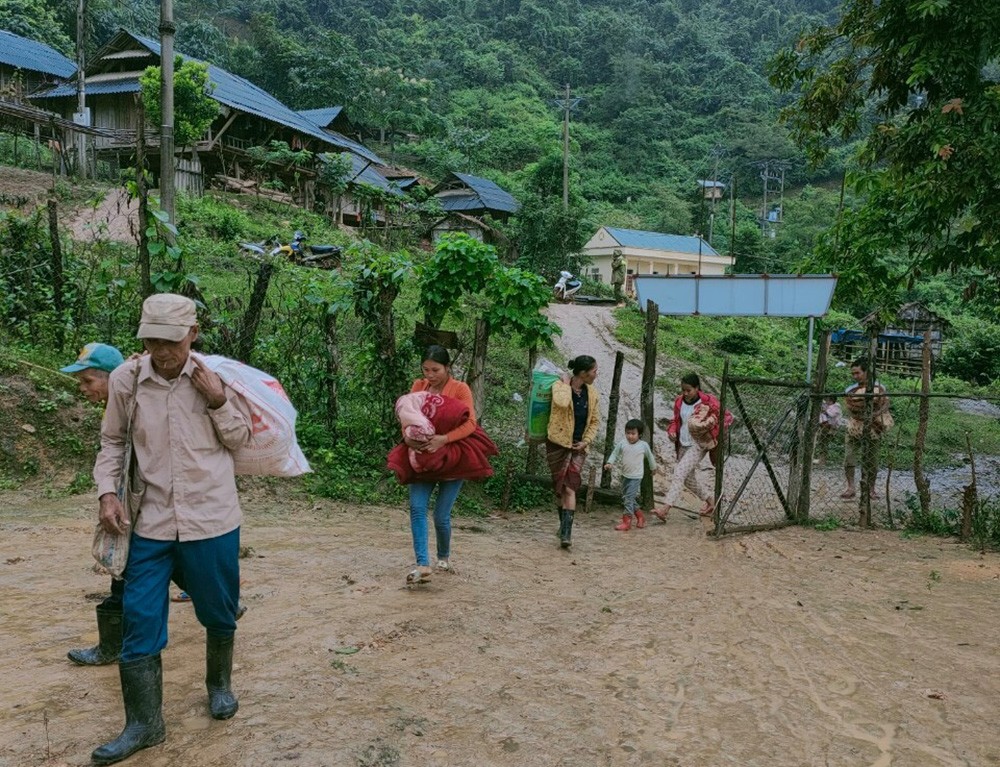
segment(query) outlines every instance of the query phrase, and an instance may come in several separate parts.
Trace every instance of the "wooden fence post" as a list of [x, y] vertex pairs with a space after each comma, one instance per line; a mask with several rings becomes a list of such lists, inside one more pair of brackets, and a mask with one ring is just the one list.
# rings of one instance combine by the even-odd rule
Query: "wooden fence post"
[[811, 391], [810, 406], [808, 410], [808, 420], [803, 424], [804, 428], [800, 430], [801, 448], [801, 463], [799, 469], [800, 480], [796, 495], [791, 498], [797, 521], [802, 524], [808, 521], [810, 515], [811, 495], [811, 471], [820, 411], [822, 407], [822, 396], [825, 390], [828, 373], [828, 363], [831, 341], [831, 333], [827, 330], [820, 344], [819, 357]]
[[584, 509], [585, 513], [589, 513], [591, 510], [594, 494], [596, 481], [596, 468], [591, 465], [589, 472], [587, 490]]
[[931, 358], [931, 329], [926, 329], [924, 335], [922, 354], [921, 393], [918, 409], [918, 424], [915, 438], [913, 462], [914, 479], [921, 510], [926, 518], [930, 513], [931, 506], [930, 483], [923, 469], [923, 461], [929, 417], [929, 405]]
[[[647, 300], [644, 345], [645, 355], [641, 387], [640, 416], [644, 426], [644, 434], [652, 438], [654, 423], [654, 399], [657, 347], [657, 335], [659, 320], [659, 306], [651, 300]], [[641, 487], [641, 508], [651, 509], [653, 502], [653, 486], [652, 473], [646, 464]]]
[[[871, 526], [871, 495], [877, 471], [877, 451], [880, 443], [872, 438], [872, 424], [874, 400], [871, 396], [866, 396], [864, 402], [864, 416], [861, 443], [860, 502], [860, 526], [866, 528]], [[878, 328], [872, 328], [866, 369], [866, 395], [868, 390], [874, 391], [874, 385], [876, 378], [876, 358], [878, 351]]]
[[[537, 443], [530, 440], [528, 433], [527, 424], [525, 430], [525, 438], [527, 450], [526, 467], [526, 473], [530, 476], [534, 475], [538, 468], [540, 448], [542, 443]], [[531, 346], [528, 351], [528, 366], [529, 370], [527, 391], [529, 395], [525, 398], [526, 406], [526, 422], [529, 415], [530, 417], [531, 400], [530, 395], [533, 383], [533, 373], [538, 357], [538, 350], [536, 346]]]
[[57, 348], [61, 353], [64, 347], [65, 333], [64, 301], [63, 288], [63, 262], [58, 227], [58, 203], [54, 197], [50, 197], [47, 202], [51, 247], [51, 258], [53, 301], [56, 317], [55, 338]]
[[617, 350], [615, 358], [615, 364], [609, 401], [608, 415], [600, 485], [604, 490], [611, 487], [612, 472], [604, 469], [603, 465], [606, 464], [614, 446], [620, 398], [620, 387], [624, 358], [623, 352]]
[[485, 395], [485, 380], [484, 376], [489, 332], [489, 324], [487, 320], [480, 318], [475, 322], [475, 336], [471, 363], [467, 379], [473, 398], [473, 403], [478, 421], [482, 422], [484, 417]]
[[715, 472], [713, 496], [715, 503], [713, 511], [713, 520], [715, 524], [715, 535], [720, 536], [722, 532], [724, 510], [723, 505], [723, 494], [725, 451], [725, 443], [728, 436], [728, 427], [726, 423], [725, 415], [727, 408], [727, 389], [730, 385], [730, 361], [728, 355], [724, 361], [724, 367], [720, 390], [720, 417], [718, 442], [715, 448]]

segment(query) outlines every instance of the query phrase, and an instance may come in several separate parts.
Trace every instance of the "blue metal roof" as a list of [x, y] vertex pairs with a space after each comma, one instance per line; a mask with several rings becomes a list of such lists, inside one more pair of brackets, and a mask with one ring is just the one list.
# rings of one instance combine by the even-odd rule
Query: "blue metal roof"
[[[262, 89], [246, 80], [208, 63], [208, 76], [214, 87], [211, 96], [216, 101], [245, 113], [252, 114], [274, 123], [280, 124], [317, 139], [328, 145], [354, 152], [377, 164], [385, 164], [382, 160], [361, 145], [346, 138], [332, 135], [282, 103]], [[87, 84], [87, 93], [112, 93], [138, 90], [138, 80], [134, 77], [124, 77], [120, 79]], [[158, 41], [122, 30], [118, 33], [130, 37], [156, 56], [160, 57], [160, 45]], [[75, 95], [75, 86], [62, 85], [42, 94], [39, 98], [65, 97]], [[191, 57], [180, 54], [184, 60], [200, 61]]]
[[76, 69], [75, 63], [48, 45], [26, 38], [4, 30], [0, 30], [0, 63], [20, 69], [44, 73], [64, 78], [72, 75]]
[[627, 247], [695, 254], [718, 256], [721, 255], [702, 238], [695, 236], [673, 235], [659, 233], [610, 227], [605, 227], [606, 231], [623, 247]]
[[328, 137], [330, 141], [336, 145], [362, 157], [378, 165], [383, 166], [387, 165], [383, 159], [363, 145], [337, 132], [327, 129], [323, 131]]
[[344, 109], [341, 105], [332, 107], [300, 111], [298, 114], [310, 122], [321, 128], [332, 140], [338, 146], [349, 150], [379, 165], [386, 165], [385, 161], [365, 146], [328, 127]]
[[[91, 83], [86, 83], [86, 92], [87, 96], [94, 95], [139, 92], [140, 88], [139, 80], [133, 77], [120, 80]], [[34, 95], [31, 99], [38, 99], [68, 97], [76, 97], [76, 83], [74, 81], [61, 84], [43, 93]]]
[[519, 210], [520, 205], [514, 197], [490, 180], [472, 175], [453, 172], [450, 174], [463, 183], [471, 191], [467, 194], [442, 194], [443, 189], [435, 195], [440, 202], [444, 210], [455, 211], [484, 209], [515, 213]]
[[321, 128], [326, 128], [340, 115], [343, 110], [343, 106], [335, 106], [330, 107], [306, 110], [302, 110], [298, 113]]
[[[351, 168], [346, 175], [347, 180], [353, 184], [365, 184], [396, 196], [405, 196], [398, 188], [379, 173], [372, 163], [352, 152], [343, 152], [340, 156], [346, 156], [351, 162]], [[335, 156], [335, 153], [328, 153], [324, 156], [330, 157]]]
[[488, 207], [483, 202], [478, 195], [470, 191], [459, 194], [450, 194], [443, 196], [435, 196], [444, 211], [457, 211], [455, 212], [482, 210]]

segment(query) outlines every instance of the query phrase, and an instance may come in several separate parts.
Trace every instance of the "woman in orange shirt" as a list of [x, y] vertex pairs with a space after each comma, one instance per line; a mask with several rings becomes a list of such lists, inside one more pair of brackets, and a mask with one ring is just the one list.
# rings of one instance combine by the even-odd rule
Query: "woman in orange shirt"
[[[427, 512], [431, 496], [436, 486], [437, 492], [433, 513], [437, 550], [436, 570], [443, 572], [450, 571], [451, 511], [463, 483], [464, 479], [447, 479], [434, 481], [409, 483], [411, 531], [417, 566], [407, 575], [407, 583], [427, 582], [433, 573], [429, 558]], [[451, 377], [451, 362], [448, 350], [438, 344], [427, 347], [421, 365], [423, 377], [415, 380], [410, 392], [428, 391], [458, 400], [469, 408], [469, 418], [457, 427], [445, 434], [437, 434], [424, 441], [404, 438], [405, 445], [419, 452], [434, 452], [449, 443], [466, 438], [476, 430], [477, 424], [471, 391], [467, 384]]]

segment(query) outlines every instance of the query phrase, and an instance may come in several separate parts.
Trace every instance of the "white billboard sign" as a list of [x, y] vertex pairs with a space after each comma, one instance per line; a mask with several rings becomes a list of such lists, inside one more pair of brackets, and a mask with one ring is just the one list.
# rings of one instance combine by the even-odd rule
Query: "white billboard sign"
[[837, 275], [783, 275], [748, 274], [744, 275], [636, 275], [633, 279], [640, 306], [644, 312], [648, 300], [655, 302], [661, 315], [816, 317], [824, 316], [829, 310], [837, 280]]

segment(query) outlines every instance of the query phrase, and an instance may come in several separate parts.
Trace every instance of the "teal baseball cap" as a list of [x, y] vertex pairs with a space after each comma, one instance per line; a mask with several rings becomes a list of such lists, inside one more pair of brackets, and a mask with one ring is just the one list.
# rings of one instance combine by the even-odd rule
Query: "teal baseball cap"
[[87, 369], [94, 369], [111, 372], [124, 362], [123, 354], [116, 348], [107, 344], [97, 343], [89, 343], [82, 348], [75, 362], [59, 370], [64, 373], [75, 373]]

